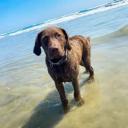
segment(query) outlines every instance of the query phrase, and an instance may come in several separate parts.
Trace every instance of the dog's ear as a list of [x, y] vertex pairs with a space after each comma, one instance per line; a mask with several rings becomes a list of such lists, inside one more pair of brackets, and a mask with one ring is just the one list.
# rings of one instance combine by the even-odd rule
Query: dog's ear
[[64, 34], [65, 36], [66, 41], [66, 45], [65, 48], [69, 50], [71, 50], [71, 47], [69, 43], [69, 38], [67, 33], [64, 29], [60, 28]]
[[38, 57], [41, 53], [41, 41], [40, 43], [41, 31], [37, 36], [35, 41], [35, 45], [33, 50], [33, 54], [34, 52]]

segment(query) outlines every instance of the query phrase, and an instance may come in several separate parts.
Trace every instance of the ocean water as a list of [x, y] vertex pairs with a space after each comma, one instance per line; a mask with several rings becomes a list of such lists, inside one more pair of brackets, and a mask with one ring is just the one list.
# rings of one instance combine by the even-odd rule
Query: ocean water
[[[38, 32], [39, 32], [41, 28], [35, 30], [19, 34], [13, 35], [15, 36], [5, 36], [4, 38], [0, 39], [0, 70], [1, 68], [0, 75], [1, 82], [3, 85], [10, 86], [16, 84], [14, 85], [24, 84], [29, 82], [24, 79], [22, 75], [18, 76], [19, 75], [14, 74], [14, 70], [20, 72], [21, 72], [27, 69], [24, 68], [31, 67], [30, 64], [36, 64], [41, 66], [43, 62], [43, 64], [44, 73], [46, 68], [44, 62], [44, 52], [41, 57], [36, 57], [33, 53], [33, 48], [35, 41], [36, 36]], [[70, 36], [79, 34], [84, 35], [91, 36], [89, 37], [94, 38], [102, 36], [106, 34], [111, 33], [118, 30], [127, 25], [128, 21], [128, 6], [126, 5], [127, 6], [120, 7], [110, 10], [91, 15], [80, 17], [80, 18], [69, 21], [61, 22], [63, 23], [58, 23], [57, 25], [65, 29], [69, 35]], [[31, 74], [32, 70], [28, 72]], [[26, 77], [29, 79], [30, 75]], [[36, 70], [35, 72], [32, 73], [36, 73]], [[42, 69], [43, 68], [39, 69], [42, 70]]]
[[[86, 112], [83, 107], [78, 110], [75, 107], [75, 112], [67, 115], [67, 119], [63, 116], [59, 99], [57, 92], [53, 84], [54, 84], [47, 72], [47, 69], [45, 63], [45, 55], [42, 49], [42, 54], [39, 58], [33, 54], [33, 49], [35, 41], [36, 36], [39, 31], [45, 27], [45, 25], [37, 26], [33, 29], [33, 27], [28, 29], [17, 32], [1, 35], [0, 44], [0, 124], [1, 124], [0, 128], [32, 128], [67, 127], [73, 127], [73, 124], [67, 126], [68, 122], [67, 120], [68, 118], [71, 122], [76, 120], [78, 116], [82, 120], [78, 123], [75, 123], [76, 128], [77, 127], [81, 126], [81, 128], [85, 126], [89, 128], [94, 128], [102, 126], [98, 122], [94, 121], [98, 113], [99, 115], [98, 119], [107, 124], [104, 120], [108, 120], [108, 125], [101, 127], [104, 128], [113, 128], [117, 126], [113, 123], [115, 121], [117, 125], [119, 120], [125, 120], [116, 127], [122, 128], [120, 127], [126, 128], [127, 121], [124, 119], [128, 116], [124, 114], [128, 112], [127, 104], [128, 94], [125, 90], [126, 90], [126, 81], [122, 79], [118, 83], [116, 80], [122, 77], [126, 79], [127, 75], [128, 68], [126, 65], [128, 60], [127, 55], [128, 41], [127, 43], [128, 35], [128, 5], [126, 0], [126, 4], [125, 5], [114, 8], [102, 11], [97, 11], [96, 13], [92, 13], [85, 15], [88, 12], [82, 12], [85, 16], [76, 17], [71, 20], [65, 20], [62, 22], [55, 22], [56, 25], [61, 27], [65, 29], [70, 36], [79, 34], [84, 35], [90, 36], [92, 40], [92, 62], [97, 72], [97, 78], [96, 83], [91, 84], [94, 87], [87, 87], [85, 92], [82, 86], [82, 93], [87, 101]], [[71, 86], [70, 87], [66, 87], [69, 99], [72, 105], [72, 94], [73, 92]], [[118, 89], [115, 85], [111, 88], [106, 85], [107, 83], [103, 83], [103, 87], [101, 84], [102, 79], [104, 81], [108, 81], [108, 84], [112, 85], [116, 82]], [[123, 106], [119, 107], [117, 94], [123, 97], [118, 100], [125, 106], [123, 109]], [[81, 77], [80, 81], [82, 85], [82, 83], [87, 75], [80, 75]], [[123, 76], [119, 73], [118, 78], [113, 75], [119, 72], [122, 72]], [[106, 103], [110, 104], [109, 109], [105, 108]], [[112, 80], [108, 80], [109, 76], [114, 76]], [[124, 115], [119, 116], [117, 112], [119, 111]], [[84, 113], [86, 115], [79, 115], [79, 111]], [[90, 124], [89, 118], [95, 123]], [[120, 85], [124, 85], [122, 90], [120, 89]], [[119, 60], [114, 58], [117, 56], [121, 59]], [[87, 119], [85, 125], [83, 118]], [[106, 100], [102, 102], [101, 97]], [[118, 70], [114, 69], [115, 66], [117, 66]], [[91, 112], [91, 107], [94, 114], [94, 116]], [[118, 52], [120, 48], [123, 52]], [[116, 104], [118, 109], [114, 109]], [[76, 118], [71, 118], [71, 116], [76, 116]], [[112, 120], [107, 117], [112, 116]], [[125, 68], [121, 66], [119, 65], [125, 65]], [[111, 50], [115, 48], [115, 52]], [[102, 110], [98, 109], [102, 106]], [[89, 111], [92, 114], [89, 116]], [[104, 118], [102, 120], [102, 113]], [[86, 95], [83, 94], [87, 91]], [[81, 67], [81, 73], [83, 70]], [[113, 91], [116, 90], [113, 95]], [[112, 99], [108, 96], [112, 96]], [[114, 5], [109, 5], [110, 7]], [[120, 57], [125, 57], [124, 59]], [[97, 62], [99, 64], [94, 64]], [[98, 111], [96, 114], [96, 109]], [[111, 113], [113, 111], [116, 113]], [[109, 88], [111, 91], [109, 92]], [[114, 105], [113, 100], [115, 103]], [[54, 114], [56, 117], [55, 119]], [[85, 116], [87, 115], [90, 117]]]

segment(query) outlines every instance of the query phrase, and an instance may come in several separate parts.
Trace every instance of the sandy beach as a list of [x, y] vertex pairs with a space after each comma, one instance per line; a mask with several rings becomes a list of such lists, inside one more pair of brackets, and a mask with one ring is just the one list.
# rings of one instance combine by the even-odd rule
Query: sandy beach
[[[73, 99], [73, 91], [71, 83], [66, 83], [65, 87], [70, 104], [71, 108], [70, 112], [64, 116], [61, 105], [59, 97], [51, 78], [48, 74], [46, 69], [41, 71], [42, 67], [47, 68], [41, 62], [45, 58], [37, 58], [39, 65], [33, 63], [31, 66], [25, 67], [19, 70], [13, 74], [10, 75], [14, 76], [20, 74], [21, 71], [23, 71], [24, 77], [29, 82], [27, 86], [25, 85], [20, 86], [20, 82], [18, 86], [13, 85], [11, 86], [1, 86], [5, 83], [1, 83], [0, 90], [0, 128], [63, 128], [127, 128], [128, 114], [128, 77], [128, 26], [127, 26], [113, 33], [97, 38], [92, 39], [92, 64], [95, 70], [95, 82], [89, 83], [86, 82], [87, 74], [83, 74], [84, 69], [81, 66], [80, 76], [81, 90], [85, 103], [83, 106], [79, 107], [76, 105]], [[34, 77], [31, 77], [33, 72], [35, 73]], [[30, 75], [28, 78], [24, 76], [29, 74]]]

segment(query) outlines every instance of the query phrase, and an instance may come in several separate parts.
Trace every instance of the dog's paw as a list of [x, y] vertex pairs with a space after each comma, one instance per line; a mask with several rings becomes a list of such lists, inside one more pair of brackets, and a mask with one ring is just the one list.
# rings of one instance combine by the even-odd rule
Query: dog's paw
[[64, 114], [67, 114], [70, 110], [70, 106], [68, 105], [69, 106], [64, 106], [63, 108]]
[[77, 102], [77, 106], [82, 106], [84, 103], [84, 101], [81, 97]]
[[88, 83], [94, 82], [95, 81], [94, 76], [90, 76], [87, 80]]

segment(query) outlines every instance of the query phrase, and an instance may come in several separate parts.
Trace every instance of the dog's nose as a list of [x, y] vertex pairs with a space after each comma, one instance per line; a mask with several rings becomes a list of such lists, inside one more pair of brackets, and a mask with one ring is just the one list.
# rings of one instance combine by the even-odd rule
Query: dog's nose
[[52, 52], [50, 53], [55, 53], [59, 51], [60, 50], [56, 47], [52, 47], [48, 49]]

